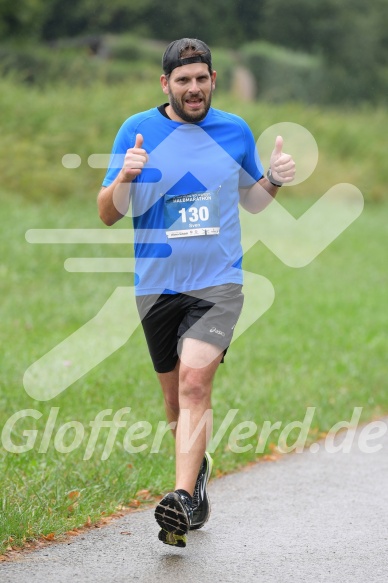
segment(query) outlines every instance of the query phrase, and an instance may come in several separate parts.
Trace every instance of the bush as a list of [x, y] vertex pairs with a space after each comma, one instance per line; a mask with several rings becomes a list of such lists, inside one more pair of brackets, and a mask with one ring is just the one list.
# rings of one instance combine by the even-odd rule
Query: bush
[[318, 57], [281, 48], [265, 42], [245, 44], [240, 51], [242, 62], [253, 74], [257, 83], [258, 97], [273, 102], [283, 102], [295, 100], [310, 103], [319, 103], [323, 81], [323, 77], [321, 63]]
[[77, 46], [50, 47], [44, 46], [24, 46], [20, 47], [6, 46], [0, 47], [0, 76], [11, 76], [16, 80], [30, 84], [35, 84], [41, 87], [62, 82], [72, 85], [88, 86], [96, 82], [111, 84], [121, 83], [127, 79], [129, 71], [140, 80], [144, 80], [154, 77], [155, 68], [148, 59], [149, 55], [143, 55], [143, 60], [130, 60], [130, 70], [127, 62], [117, 59], [103, 58], [97, 55], [93, 55], [89, 46], [85, 44], [81, 47]]
[[224, 91], [229, 91], [231, 88], [234, 70], [237, 64], [237, 57], [236, 53], [226, 49], [217, 48], [212, 50], [212, 59], [213, 67], [217, 72], [217, 90]]
[[114, 36], [110, 35], [104, 37], [104, 51], [109, 58], [128, 62], [139, 61], [146, 61], [151, 64], [161, 67], [162, 56], [167, 43], [143, 39], [136, 36], [123, 34]]

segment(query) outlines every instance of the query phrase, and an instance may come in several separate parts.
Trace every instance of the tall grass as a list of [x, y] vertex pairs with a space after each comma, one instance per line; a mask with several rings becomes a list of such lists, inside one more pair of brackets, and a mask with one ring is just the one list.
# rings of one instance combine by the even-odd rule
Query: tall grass
[[[27, 199], [38, 200], [45, 198], [89, 197], [103, 173], [90, 168], [87, 162], [89, 154], [109, 152], [117, 129], [129, 115], [162, 103], [163, 99], [156, 72], [153, 80], [140, 81], [129, 67], [127, 77], [122, 84], [109, 86], [99, 83], [86, 87], [63, 85], [47, 87], [44, 91], [34, 86], [28, 87], [15, 83], [9, 79], [3, 80], [0, 95], [0, 105], [2, 113], [2, 132], [0, 144], [0, 164], [3, 183], [8, 191], [17, 193]], [[337, 182], [352, 182], [360, 188], [368, 201], [384, 199], [388, 173], [388, 167], [385, 162], [385, 136], [388, 130], [388, 119], [384, 109], [345, 110], [303, 106], [298, 104], [274, 105], [266, 103], [244, 104], [222, 93], [215, 92], [214, 106], [241, 114], [252, 127], [256, 139], [269, 126], [281, 121], [298, 123], [310, 131], [318, 143], [320, 156], [317, 170], [308, 181], [291, 191], [298, 196], [317, 192], [322, 193]], [[77, 153], [83, 161], [79, 168], [70, 171], [62, 166], [62, 157], [68, 153]]]

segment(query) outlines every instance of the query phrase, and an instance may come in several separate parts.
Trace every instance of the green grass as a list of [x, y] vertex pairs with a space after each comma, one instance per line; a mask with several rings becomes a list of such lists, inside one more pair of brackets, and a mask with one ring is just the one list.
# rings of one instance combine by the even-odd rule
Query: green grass
[[[0, 431], [15, 412], [32, 408], [43, 415], [38, 419], [28, 418], [17, 421], [12, 438], [15, 444], [26, 443], [25, 429], [38, 431], [33, 450], [16, 455], [0, 448], [0, 555], [10, 543], [17, 546], [50, 533], [60, 534], [84, 524], [89, 516], [93, 522], [131, 501], [142, 488], [156, 496], [173, 486], [174, 462], [172, 437], [165, 436], [159, 453], [128, 453], [122, 445], [126, 427], [119, 430], [112, 453], [106, 461], [101, 458], [109, 430], [103, 428], [91, 459], [83, 459], [92, 421], [101, 410], [131, 407], [131, 412], [124, 417], [128, 426], [146, 419], [153, 428], [151, 436], [137, 443], [151, 444], [158, 422], [164, 419], [162, 400], [140, 329], [127, 344], [49, 403], [30, 399], [23, 387], [23, 375], [28, 366], [93, 317], [117, 286], [130, 285], [130, 274], [76, 274], [66, 272], [62, 264], [69, 257], [129, 256], [132, 250], [123, 245], [31, 245], [25, 241], [25, 231], [35, 228], [104, 228], [97, 217], [95, 200], [103, 172], [88, 168], [86, 161], [88, 154], [109, 151], [116, 128], [127, 115], [163, 101], [157, 86], [149, 84], [111, 88], [98, 85], [88, 89], [62, 87], [41, 92], [6, 82], [0, 96], [4, 119], [0, 156], [2, 161], [1, 222], [1, 282]], [[386, 121], [382, 112], [345, 112], [304, 109], [296, 105], [274, 107], [264, 104], [244, 106], [220, 94], [215, 105], [244, 115], [258, 137], [261, 128], [282, 120], [303, 124], [316, 136], [320, 149], [319, 166], [306, 183], [281, 192], [278, 199], [297, 217], [336, 182], [355, 182], [369, 201], [361, 217], [309, 266], [301, 269], [288, 268], [260, 243], [245, 256], [245, 268], [269, 278], [277, 292], [272, 308], [234, 343], [217, 375], [213, 398], [216, 429], [230, 409], [239, 409], [232, 427], [241, 421], [252, 420], [260, 430], [265, 421], [303, 421], [307, 406], [316, 407], [309, 441], [341, 420], [350, 420], [354, 407], [362, 407], [362, 421], [388, 413], [388, 395], [385, 370], [387, 348], [386, 273], [386, 228], [388, 209], [385, 193], [382, 136]], [[229, 472], [257, 458], [254, 448], [246, 453], [234, 454], [228, 444], [229, 430], [214, 454], [216, 468]], [[76, 421], [85, 427], [85, 436], [79, 447], [67, 455], [56, 452], [54, 439], [63, 424]], [[47, 453], [38, 451], [52, 407], [60, 409]], [[78, 170], [65, 170], [61, 165], [61, 157], [70, 151], [80, 154], [84, 162]], [[268, 441], [265, 453], [277, 442], [279, 431], [275, 431]], [[256, 446], [257, 435], [240, 443]], [[68, 445], [74, 436], [70, 431], [64, 440]], [[73, 491], [81, 493], [75, 500], [68, 497]], [[113, 228], [129, 227], [125, 220]]]
[[[89, 424], [100, 410], [131, 407], [127, 427], [137, 421], [145, 420], [152, 424], [152, 435], [144, 441], [150, 446], [158, 421], [164, 419], [161, 395], [151, 367], [141, 332], [137, 331], [125, 346], [52, 401], [40, 402], [29, 398], [22, 385], [23, 372], [30, 364], [96, 314], [117, 285], [129, 285], [128, 276], [121, 274], [69, 274], [62, 267], [67, 256], [110, 256], [113, 252], [99, 247], [88, 249], [81, 245], [59, 246], [27, 244], [24, 238], [26, 229], [44, 227], [99, 227], [93, 194], [89, 202], [69, 201], [36, 205], [2, 193], [2, 244], [8, 251], [2, 254], [2, 307], [1, 404], [0, 427], [18, 410], [34, 409], [43, 414], [40, 420], [29, 418], [17, 422], [12, 439], [17, 444], [26, 443], [25, 428], [39, 431], [35, 446], [30, 452], [17, 455], [1, 450], [1, 487], [0, 542], [12, 537], [14, 545], [53, 532], [58, 535], [84, 523], [89, 515], [93, 522], [122, 504], [128, 504], [140, 489], [149, 489], [154, 496], [171, 487], [173, 482], [173, 443], [169, 435], [164, 439], [159, 453], [128, 454], [122, 446], [125, 429], [120, 429], [111, 455], [106, 461], [100, 459], [109, 432], [103, 428], [91, 459], [83, 460], [90, 428]], [[387, 204], [367, 205], [360, 218], [336, 241], [308, 267], [295, 270], [284, 266], [267, 250], [259, 244], [246, 255], [245, 267], [269, 278], [275, 287], [276, 297], [273, 307], [235, 342], [217, 375], [213, 401], [216, 429], [231, 407], [239, 410], [231, 428], [241, 421], [252, 420], [260, 428], [265, 420], [288, 422], [303, 419], [308, 406], [316, 407], [310, 439], [314, 439], [317, 431], [326, 431], [338, 421], [350, 419], [354, 406], [363, 407], [362, 419], [367, 420], [388, 412], [388, 396], [384, 367], [387, 345], [384, 334], [388, 319], [385, 307], [386, 272], [385, 267], [385, 231]], [[79, 421], [85, 428], [85, 437], [79, 448], [66, 455], [56, 452], [52, 438], [47, 453], [37, 453], [51, 407], [59, 407], [59, 412], [53, 435], [67, 421]], [[229, 471], [257, 458], [254, 450], [243, 454], [233, 453], [228, 446], [229, 430], [215, 453], [215, 467]], [[296, 216], [303, 208], [300, 200], [287, 203]], [[114, 246], [114, 255], [125, 256], [130, 251], [123, 246]], [[71, 491], [81, 492], [75, 507], [68, 496]], [[278, 430], [268, 441], [266, 451], [278, 439]], [[240, 443], [256, 445], [257, 436]], [[74, 436], [69, 432], [67, 444]]]
[[[34, 86], [26, 87], [3, 78], [0, 96], [0, 106], [2, 113], [2, 132], [0, 144], [0, 164], [3, 184], [7, 190], [30, 200], [61, 199], [75, 196], [87, 200], [104, 173], [88, 167], [88, 157], [95, 153], [109, 153], [116, 131], [126, 118], [132, 114], [162, 103], [164, 99], [158, 80], [158, 73], [154, 71], [154, 81], [146, 80], [140, 81], [129, 66], [127, 79], [121, 84], [109, 87], [99, 82], [87, 87], [63, 85], [48, 86], [44, 91]], [[280, 122], [291, 122], [302, 125], [312, 133], [319, 147], [319, 160], [317, 171], [294, 191], [299, 196], [321, 195], [335, 183], [350, 182], [359, 186], [367, 200], [380, 200], [386, 197], [386, 186], [388, 179], [388, 167], [385, 161], [385, 136], [388, 130], [388, 120], [385, 109], [343, 110], [308, 107], [298, 104], [275, 105], [266, 103], [246, 104], [216, 90], [214, 101], [215, 106], [242, 115], [250, 125], [257, 139], [267, 127]], [[77, 153], [83, 161], [78, 169], [68, 170], [62, 166], [62, 157], [68, 153]]]

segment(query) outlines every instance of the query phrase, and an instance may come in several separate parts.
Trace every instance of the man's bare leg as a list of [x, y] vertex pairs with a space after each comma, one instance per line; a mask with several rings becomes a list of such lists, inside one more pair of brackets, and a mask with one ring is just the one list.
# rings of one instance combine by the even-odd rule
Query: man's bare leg
[[[175, 422], [177, 424], [179, 415], [179, 360], [174, 370], [166, 373], [156, 373], [163, 392], [166, 417], [169, 424]], [[176, 426], [171, 428], [174, 438], [176, 437]]]
[[[177, 422], [176, 428], [172, 428], [172, 433], [177, 440], [176, 445], [176, 480], [175, 489], [182, 489], [192, 494], [207, 445], [207, 440], [211, 432], [210, 416], [206, 417], [206, 422], [188, 452], [187, 449], [187, 442], [204, 416], [211, 410], [211, 398], [212, 382], [222, 356], [220, 348], [196, 339], [186, 338], [183, 342], [181, 358], [183, 362], [179, 361], [173, 371], [157, 374], [163, 393], [166, 416], [169, 423]], [[181, 410], [183, 410], [181, 422], [179, 425], [179, 415]], [[209, 355], [213, 356], [213, 360], [209, 365]]]
[[[179, 411], [176, 433], [176, 482], [175, 489], [181, 492], [171, 492], [162, 499], [155, 509], [155, 517], [161, 529], [157, 538], [164, 543], [179, 547], [186, 547], [186, 535], [191, 526], [194, 514], [192, 505], [182, 490], [192, 496], [205, 453], [207, 442], [211, 435], [211, 397], [212, 381], [222, 357], [222, 350], [216, 346], [187, 337], [183, 342], [180, 360], [174, 371], [158, 375], [164, 395], [166, 412], [169, 422], [174, 421]], [[200, 515], [200, 521], [195, 524], [194, 528], [200, 528], [208, 518], [208, 512], [205, 507], [200, 509], [205, 511], [205, 516]]]
[[[207, 442], [211, 435], [211, 393], [213, 379], [222, 357], [222, 353], [220, 348], [202, 341], [186, 337], [183, 342], [179, 372], [179, 415], [176, 433], [176, 489], [183, 489], [192, 496], [199, 471], [206, 450]], [[206, 420], [193, 443], [188, 443], [200, 422], [207, 415]]]

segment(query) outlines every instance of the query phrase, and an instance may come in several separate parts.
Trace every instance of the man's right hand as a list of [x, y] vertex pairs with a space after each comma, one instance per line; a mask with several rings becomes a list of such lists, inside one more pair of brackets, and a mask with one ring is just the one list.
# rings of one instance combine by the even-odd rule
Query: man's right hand
[[144, 167], [148, 161], [148, 156], [146, 151], [142, 147], [144, 140], [142, 134], [137, 134], [136, 137], [135, 146], [127, 150], [124, 160], [124, 164], [120, 174], [121, 174], [121, 182], [131, 182], [139, 175], [140, 175]]

